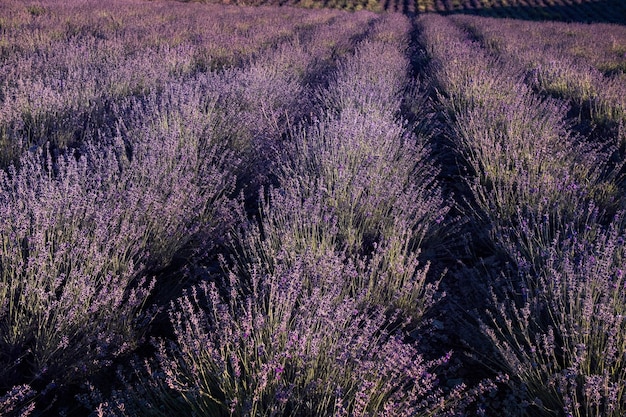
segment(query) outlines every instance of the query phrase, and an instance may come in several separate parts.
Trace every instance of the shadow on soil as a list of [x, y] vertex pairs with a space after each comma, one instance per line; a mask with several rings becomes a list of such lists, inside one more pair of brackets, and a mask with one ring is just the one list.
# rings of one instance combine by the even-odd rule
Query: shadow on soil
[[626, 25], [626, 1], [620, 0], [593, 0], [583, 2], [579, 4], [544, 6], [502, 6], [496, 5], [489, 7], [468, 7], [442, 12], [440, 13], [445, 15], [456, 14], [468, 14], [489, 17], [509, 18], [526, 20], [543, 21], [555, 21], [589, 23], [610, 23]]

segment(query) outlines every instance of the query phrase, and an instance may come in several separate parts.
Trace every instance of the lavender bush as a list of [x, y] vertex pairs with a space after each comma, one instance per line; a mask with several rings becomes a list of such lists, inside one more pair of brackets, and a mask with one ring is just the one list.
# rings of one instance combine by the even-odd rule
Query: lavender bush
[[617, 127], [624, 123], [624, 91], [618, 68], [624, 60], [619, 39], [623, 38], [622, 27], [615, 25], [599, 25], [592, 28], [583, 25], [556, 23], [538, 25], [534, 23], [519, 24], [513, 21], [506, 21], [496, 24], [488, 19], [467, 19], [459, 18], [455, 20], [469, 28], [473, 34], [492, 50], [522, 68], [526, 73], [527, 82], [535, 89], [559, 97], [564, 97], [572, 102], [580, 118], [589, 119], [608, 130], [606, 140], [610, 140], [615, 144], [623, 147], [622, 139]]
[[[345, 297], [341, 290], [345, 282], [358, 274], [355, 268], [330, 252], [322, 256], [297, 258], [292, 267], [286, 270], [280, 264], [271, 276], [251, 276], [251, 296], [237, 297], [226, 306], [220, 301], [216, 289], [203, 288], [204, 297], [212, 299], [207, 319], [193, 308], [199, 301], [186, 298], [181, 300], [183, 313], [173, 312], [172, 320], [175, 324], [179, 343], [170, 353], [161, 346], [162, 362], [170, 386], [180, 392], [200, 414], [209, 414], [219, 407], [235, 415], [367, 415], [374, 412], [389, 415], [420, 415], [443, 408], [439, 402], [435, 378], [429, 371], [436, 363], [426, 363], [410, 345], [402, 343], [400, 336], [384, 330], [387, 318], [376, 308], [366, 313], [359, 309], [359, 300]], [[189, 327], [190, 320], [198, 325]]]
[[[618, 415], [623, 413], [621, 386], [623, 382], [622, 355], [623, 345], [620, 338], [623, 303], [611, 283], [620, 281], [623, 221], [619, 218], [607, 225], [605, 213], [618, 198], [616, 183], [602, 173], [609, 166], [607, 155], [576, 144], [562, 120], [565, 109], [559, 110], [555, 101], [537, 99], [525, 85], [511, 77], [502, 61], [492, 60], [475, 44], [463, 40], [465, 34], [444, 18], [424, 18], [425, 42], [431, 49], [436, 67], [435, 77], [444, 90], [440, 96], [463, 154], [476, 173], [478, 181], [471, 185], [475, 200], [489, 219], [494, 241], [499, 242], [514, 264], [513, 273], [505, 270], [499, 273], [510, 280], [492, 285], [494, 308], [488, 310], [489, 319], [484, 320], [482, 329], [490, 338], [501, 357], [495, 362], [509, 373], [514, 389], [523, 400], [517, 407], [518, 412], [528, 415]], [[467, 70], [467, 55], [476, 62]], [[541, 166], [548, 154], [551, 159], [547, 165]]]
[[[463, 33], [444, 19], [422, 19], [427, 45], [432, 49], [436, 79], [443, 89], [440, 100], [446, 109], [455, 138], [459, 143], [461, 153], [476, 174], [476, 182], [470, 184], [474, 197], [494, 228], [494, 237], [511, 252], [521, 251], [531, 261], [550, 244], [556, 232], [579, 216], [580, 210], [592, 198], [609, 208], [617, 198], [618, 188], [607, 176], [609, 155], [595, 144], [580, 144], [568, 129], [564, 118], [567, 108], [557, 101], [539, 98], [508, 69], [505, 64], [488, 56], [475, 44], [463, 39]], [[516, 236], [511, 248], [509, 236], [512, 232]]]
[[292, 157], [282, 168], [281, 178], [285, 184], [296, 183], [304, 195], [312, 195], [322, 192], [326, 202], [336, 213], [340, 236], [346, 246], [359, 250], [363, 244], [394, 236], [394, 224], [416, 229], [414, 233], [418, 241], [445, 213], [441, 197], [433, 187], [434, 168], [427, 166], [428, 150], [396, 123], [365, 116], [349, 108], [343, 112], [339, 118], [330, 117], [320, 121], [311, 129], [299, 133], [294, 137]]
[[[299, 195], [301, 200], [314, 202], [313, 207], [321, 206], [321, 217], [333, 222], [321, 240], [356, 254], [365, 254], [380, 244], [390, 256], [380, 265], [387, 269], [390, 265], [412, 265], [413, 251], [419, 251], [420, 242], [441, 221], [448, 210], [433, 178], [437, 171], [427, 161], [429, 153], [424, 140], [411, 135], [402, 121], [397, 119], [408, 68], [407, 60], [401, 53], [408, 29], [405, 21], [396, 16], [392, 26], [379, 25], [393, 30], [383, 35], [373, 32], [383, 40], [359, 45], [354, 55], [345, 60], [328, 89], [318, 94], [328, 113], [310, 127], [295, 132], [282, 163], [278, 177], [286, 193]], [[390, 281], [354, 283], [355, 287], [370, 286], [373, 298], [385, 291], [390, 295], [397, 291], [410, 291], [409, 267]], [[313, 240], [307, 237], [297, 245], [305, 248]], [[387, 56], [384, 68], [374, 57]], [[377, 300], [383, 304], [392, 300], [394, 296]]]
[[527, 393], [527, 413], [547, 415], [562, 414], [576, 416], [617, 416], [623, 414], [625, 408], [624, 383], [626, 376], [624, 370], [624, 353], [625, 349], [623, 313], [626, 305], [623, 295], [623, 236], [620, 230], [622, 221], [617, 219], [607, 230], [584, 234], [575, 234], [555, 240], [547, 256], [543, 270], [539, 273], [524, 272], [522, 293], [514, 298], [504, 299], [494, 296], [494, 303], [499, 307], [483, 327], [501, 354], [503, 362], [511, 374], [517, 375], [519, 387]]
[[1, 208], [4, 220], [0, 234], [3, 242], [0, 260], [2, 275], [1, 282], [3, 377], [5, 391], [13, 384], [28, 383], [42, 394], [78, 382], [110, 364], [111, 360], [134, 349], [145, 331], [143, 305], [152, 285], [145, 273], [167, 265], [176, 252], [197, 236], [215, 226], [213, 215], [219, 211], [225, 194], [234, 185], [229, 170], [234, 160], [212, 142], [211, 115], [200, 106], [207, 98], [173, 85], [166, 93], [149, 97], [142, 103], [129, 101], [125, 110], [126, 124], [120, 123], [120, 136], [87, 143], [72, 154], [55, 154], [50, 148], [38, 149], [22, 157], [19, 169], [13, 168], [2, 172]]
[[[4, 222], [2, 229], [2, 335], [3, 371], [4, 391], [19, 383], [35, 384], [44, 392], [56, 386], [78, 381], [103, 366], [113, 358], [133, 348], [141, 334], [135, 330], [141, 318], [140, 309], [150, 289], [149, 283], [137, 275], [147, 258], [143, 248], [135, 243], [145, 234], [146, 226], [137, 222], [133, 223], [128, 213], [116, 209], [118, 201], [114, 192], [103, 193], [115, 178], [102, 178], [88, 171], [86, 159], [76, 161], [72, 155], [61, 159], [54, 165], [40, 155], [22, 159], [23, 169], [2, 174], [2, 206]], [[109, 318], [110, 311], [117, 311], [116, 320]], [[113, 235], [120, 236], [118, 241], [110, 240]], [[131, 287], [139, 279], [139, 286]]]
[[[171, 305], [170, 316], [177, 342], [158, 341], [158, 372], [140, 373], [141, 386], [130, 386], [131, 397], [121, 391], [100, 406], [103, 412], [116, 415], [190, 413], [202, 415], [400, 415], [458, 415], [477, 396], [460, 385], [445, 394], [432, 370], [443, 365], [450, 359], [446, 357], [431, 362], [424, 359], [412, 345], [403, 341], [401, 316], [385, 307], [371, 304], [367, 288], [354, 288], [349, 296], [347, 287], [359, 282], [362, 266], [340, 252], [318, 246], [294, 249], [286, 239], [284, 247], [269, 251], [259, 229], [254, 227], [240, 236], [241, 247], [249, 251], [240, 255], [221, 286], [204, 282]], [[276, 217], [284, 218], [283, 211], [296, 206], [292, 200], [290, 206], [272, 205]], [[136, 396], [145, 391], [157, 393], [155, 402], [145, 401], [156, 395]], [[321, 220], [303, 204], [311, 218]], [[264, 227], [269, 241], [273, 231]], [[427, 300], [433, 295], [426, 292], [421, 295]], [[267, 214], [263, 226], [274, 216]], [[274, 225], [284, 233], [290, 229]], [[148, 363], [146, 369], [155, 370], [154, 365]], [[324, 233], [325, 229], [318, 225], [317, 231]], [[481, 386], [478, 391], [486, 390], [490, 386]], [[296, 216], [303, 223], [304, 216]]]

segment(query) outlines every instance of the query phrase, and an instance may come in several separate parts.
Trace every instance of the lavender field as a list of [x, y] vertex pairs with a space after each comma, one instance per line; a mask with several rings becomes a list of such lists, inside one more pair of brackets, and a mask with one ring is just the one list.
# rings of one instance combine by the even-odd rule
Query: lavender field
[[250, 6], [157, 0], [52, 0], [34, 3], [6, 0], [0, 6], [0, 416], [625, 416], [626, 408], [626, 26], [619, 25], [620, 5], [609, 15], [599, 2], [581, 0], [453, 1], [311, 3], [291, 2]]

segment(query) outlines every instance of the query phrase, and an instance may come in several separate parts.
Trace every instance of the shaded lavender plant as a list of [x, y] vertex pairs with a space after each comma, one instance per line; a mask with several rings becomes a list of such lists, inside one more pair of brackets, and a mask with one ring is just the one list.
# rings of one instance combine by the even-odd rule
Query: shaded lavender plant
[[144, 311], [144, 303], [154, 284], [147, 274], [167, 265], [175, 254], [190, 241], [216, 225], [214, 216], [225, 203], [224, 196], [232, 188], [234, 179], [229, 170], [236, 161], [213, 142], [210, 112], [202, 105], [208, 98], [176, 85], [159, 95], [153, 94], [140, 103], [129, 101], [124, 111], [128, 124], [120, 124], [120, 136], [87, 143], [72, 154], [55, 154], [49, 147], [24, 154], [19, 169], [12, 167], [0, 173], [0, 208], [4, 221], [0, 227], [0, 313], [3, 391], [20, 384], [29, 384], [41, 398], [41, 407], [61, 391], [108, 367], [114, 359], [131, 352], [141, 340], [150, 317]]
[[[591, 226], [586, 233], [576, 233], [576, 226], [572, 225], [569, 234], [555, 239], [546, 257], [543, 269], [538, 272], [522, 271], [522, 290], [505, 298], [494, 295], [495, 309], [483, 326], [483, 331], [489, 336], [500, 353], [502, 362], [525, 394], [528, 414], [587, 416], [622, 416], [626, 406], [624, 387], [626, 379], [625, 356], [626, 346], [624, 313], [626, 309], [624, 294], [624, 252], [623, 219], [617, 218], [606, 230]], [[518, 259], [518, 263], [523, 263], [525, 259]], [[519, 287], [511, 285], [513, 291]]]
[[[225, 404], [235, 407], [235, 414], [271, 414], [274, 408], [283, 414], [324, 415], [336, 413], [343, 408], [357, 415], [380, 409], [380, 402], [406, 384], [419, 382], [408, 380], [402, 374], [412, 368], [421, 377], [426, 371], [413, 353], [399, 349], [404, 346], [396, 339], [382, 333], [376, 336], [386, 319], [379, 312], [368, 315], [359, 314], [356, 301], [344, 297], [340, 290], [343, 283], [357, 272], [335, 256], [327, 254], [323, 257], [315, 257], [312, 264], [304, 265], [297, 259], [292, 270], [283, 271], [280, 265], [269, 282], [264, 282], [262, 276], [251, 276], [252, 301], [237, 299], [245, 303], [230, 312], [231, 320], [219, 313], [219, 305], [214, 305], [211, 315], [233, 321], [238, 318], [237, 327], [230, 329], [222, 319], [217, 327], [245, 339], [229, 342], [224, 339], [225, 334], [215, 340], [215, 346], [228, 352], [235, 379], [232, 383], [235, 392], [241, 390], [243, 395], [225, 399]], [[180, 327], [178, 335], [183, 349], [187, 350], [192, 339], [196, 339], [200, 334], [184, 334]], [[390, 406], [397, 405], [405, 394], [400, 391], [388, 401]], [[218, 362], [213, 374], [223, 374], [225, 363]], [[382, 363], [387, 363], [397, 362], [386, 371], [377, 367]], [[418, 381], [429, 389], [433, 379]], [[381, 385], [389, 381], [394, 381], [385, 391]], [[269, 311], [257, 310], [258, 306], [269, 306]], [[399, 372], [395, 379], [386, 372]], [[213, 289], [211, 296], [215, 301], [217, 294]], [[403, 367], [398, 362], [407, 360]], [[240, 383], [238, 372], [243, 372]], [[202, 331], [205, 326], [193, 330]], [[393, 343], [393, 348], [384, 345]], [[248, 332], [249, 341], [245, 341]]]
[[324, 194], [304, 195], [300, 188], [270, 189], [268, 201], [262, 206], [261, 224], [248, 224], [236, 236], [233, 247], [237, 254], [235, 260], [241, 280], [248, 281], [251, 275], [260, 271], [272, 273], [279, 264], [291, 265], [301, 253], [307, 253], [309, 257], [325, 257], [328, 250], [337, 250], [353, 263], [358, 273], [344, 282], [339, 290], [345, 297], [353, 297], [357, 294], [361, 294], [363, 301], [367, 305], [394, 306], [419, 324], [424, 315], [438, 297], [436, 284], [427, 283], [428, 264], [419, 260], [419, 248], [415, 247], [412, 230], [398, 221], [395, 225], [395, 233], [382, 239], [367, 250], [355, 252], [345, 247], [336, 209], [328, 204]]

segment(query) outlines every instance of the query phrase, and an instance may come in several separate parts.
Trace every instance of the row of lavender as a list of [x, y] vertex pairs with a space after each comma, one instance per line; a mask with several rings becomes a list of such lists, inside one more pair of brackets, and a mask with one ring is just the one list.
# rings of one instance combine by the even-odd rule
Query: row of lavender
[[[470, 391], [457, 383], [441, 384], [434, 370], [446, 369], [449, 355], [427, 361], [419, 352], [418, 335], [425, 329], [424, 315], [439, 296], [436, 285], [426, 283], [429, 266], [420, 260], [420, 247], [435, 234], [448, 209], [437, 186], [425, 138], [415, 136], [400, 115], [401, 104], [416, 102], [416, 88], [408, 88], [408, 20], [400, 15], [383, 18], [369, 13], [351, 14], [349, 20], [328, 12], [302, 14], [306, 30], [289, 24], [280, 42], [253, 26], [296, 12], [264, 10], [251, 16], [250, 39], [265, 50], [224, 67], [220, 57], [207, 57], [203, 65], [179, 71], [143, 72], [140, 87], [115, 91], [107, 82], [131, 82], [120, 77], [138, 63], [136, 56], [167, 61], [173, 58], [157, 36], [155, 49], [132, 49], [128, 36], [156, 36], [131, 20], [126, 30], [100, 33], [100, 22], [83, 21], [78, 39], [45, 38], [76, 8], [57, 7], [16, 9], [10, 29], [31, 30], [48, 41], [30, 50], [15, 38], [5, 57], [6, 69], [20, 64], [25, 73], [6, 72], [3, 91], [5, 163], [18, 159], [2, 171], [0, 201], [2, 215], [0, 265], [1, 380], [0, 411], [4, 414], [42, 414], [151, 415], [195, 414], [385, 415], [460, 414], [485, 386]], [[54, 97], [29, 114], [36, 99], [29, 95], [36, 82]], [[165, 309], [170, 321], [164, 331], [151, 324]], [[197, 52], [187, 44], [175, 58], [188, 62]], [[123, 51], [116, 62], [105, 61], [113, 44]], [[261, 210], [251, 218], [250, 203], [260, 194]], [[65, 129], [73, 129], [74, 142], [59, 140]], [[215, 254], [221, 254], [222, 273], [214, 273]], [[171, 271], [174, 258], [187, 262], [183, 269]], [[200, 282], [178, 295], [185, 282]], [[146, 343], [148, 336], [171, 333]], [[92, 79], [94, 67], [103, 79]], [[156, 19], [148, 12], [140, 20]], [[212, 7], [224, 15], [230, 10]]]
[[[113, 123], [114, 102], [129, 96], [139, 96], [159, 89], [170, 80], [182, 80], [195, 74], [225, 67], [242, 66], [260, 56], [267, 50], [322, 34], [320, 43], [313, 49], [326, 48], [327, 60], [343, 46], [332, 38], [328, 41], [338, 43], [335, 47], [322, 43], [332, 35], [341, 40], [341, 33], [331, 33], [338, 29], [336, 11], [320, 11], [312, 14], [299, 9], [241, 8], [168, 2], [137, 2], [124, 0], [103, 5], [73, 2], [48, 2], [44, 5], [26, 5], [22, 2], [3, 2], [1, 7], [0, 84], [0, 143], [3, 166], [15, 159], [23, 150], [49, 142], [55, 147], [63, 148], [77, 144], [92, 131]], [[345, 25], [359, 24], [358, 20]]]
[[[289, 36], [246, 65], [217, 72], [201, 71], [161, 74], [157, 66], [144, 64], [146, 71], [155, 68], [157, 73], [143, 72], [148, 89], [116, 95], [109, 88], [86, 90], [85, 85], [99, 85], [98, 73], [111, 81], [138, 63], [127, 61], [139, 51], [119, 57], [119, 65], [79, 57], [108, 57], [106, 47], [98, 36], [83, 35], [84, 49], [61, 48], [63, 42], [44, 43], [30, 52], [44, 61], [22, 74], [5, 75], [3, 109], [17, 118], [8, 118], [4, 125], [12, 133], [4, 139], [18, 142], [17, 150], [32, 142], [31, 129], [19, 129], [26, 106], [22, 100], [29, 92], [22, 84], [39, 79], [45, 91], [54, 90], [59, 107], [47, 102], [39, 114], [60, 129], [68, 125], [56, 117], [60, 107], [70, 120], [81, 119], [87, 109], [72, 107], [74, 95], [96, 90], [108, 104], [104, 118], [100, 108], [88, 116], [101, 118], [81, 127], [80, 142], [59, 144], [51, 132], [41, 132], [41, 138], [50, 140], [23, 151], [17, 166], [2, 171], [0, 201], [2, 213], [0, 267], [1, 377], [1, 413], [72, 411], [73, 406], [59, 403], [84, 388], [83, 383], [111, 372], [115, 364], [135, 351], [143, 342], [155, 313], [147, 301], [151, 293], [165, 293], [179, 283], [160, 280], [155, 290], [153, 277], [176, 256], [204, 256], [234, 222], [232, 197], [238, 177], [247, 177], [261, 184], [269, 176], [261, 168], [271, 155], [272, 143], [280, 138], [292, 118], [304, 116], [314, 99], [303, 87], [322, 83], [335, 58], [353, 49], [355, 39], [364, 36], [375, 15], [362, 13], [338, 21], [336, 13], [308, 13], [313, 25], [302, 33], [287, 25]], [[65, 78], [63, 89], [53, 89], [60, 78], [46, 78], [59, 61], [75, 63], [64, 67], [84, 76]], [[260, 26], [289, 14], [288, 10], [265, 10], [258, 14], [250, 12]], [[13, 43], [15, 50], [4, 59], [15, 64], [32, 60], [26, 48]], [[44, 16], [65, 20], [74, 9], [59, 5], [46, 10]], [[111, 41], [123, 50], [133, 33], [121, 33]], [[145, 52], [166, 63], [169, 55], [158, 47]], [[12, 24], [23, 31], [21, 15]], [[85, 28], [94, 29], [94, 24], [77, 19]], [[101, 72], [91, 72], [93, 63], [101, 64]], [[257, 37], [270, 32], [256, 26]], [[154, 15], [142, 16], [157, 19], [163, 10], [158, 8]], [[59, 27], [52, 22], [43, 35]], [[180, 54], [181, 59], [193, 59], [193, 55]], [[215, 8], [226, 14], [229, 8]], [[178, 22], [170, 30], [181, 29]], [[40, 33], [36, 26], [30, 34]]]
[[460, 223], [450, 212], [464, 212], [477, 240], [483, 231], [496, 256], [472, 270], [455, 270], [444, 278], [448, 283], [455, 274], [469, 278], [465, 301], [483, 325], [463, 332], [482, 332], [493, 344], [493, 352], [478, 344], [472, 346], [509, 379], [509, 396], [494, 413], [622, 415], [625, 405], [623, 258], [623, 190], [616, 180], [612, 148], [583, 141], [570, 128], [568, 103], [576, 96], [546, 97], [534, 77], [523, 77], [526, 63], [498, 49], [488, 51], [468, 37], [487, 39], [490, 21], [427, 16], [417, 22], [430, 64], [427, 71], [445, 120], [441, 127], [469, 172], [455, 201], [445, 199], [429, 137], [417, 133], [424, 125], [423, 86], [410, 79], [411, 23], [403, 16], [268, 8], [252, 9], [177, 3], [127, 3], [104, 8], [90, 3], [31, 5], [3, 2], [1, 58], [3, 169], [0, 180], [0, 414], [196, 415], [460, 415], [482, 407], [470, 404], [492, 384], [480, 383], [468, 390], [452, 364], [459, 355], [432, 350], [432, 331], [445, 329], [441, 321], [427, 319], [435, 306], [447, 305], [437, 282], [441, 265], [432, 268], [421, 252], [452, 241]]
[[568, 129], [568, 102], [535, 94], [532, 79], [526, 84], [514, 59], [522, 59], [530, 54], [495, 56], [470, 39], [470, 34], [453, 22], [459, 21], [477, 30], [498, 30], [498, 25], [488, 21], [427, 16], [419, 19], [423, 43], [432, 60], [430, 66], [453, 146], [469, 173], [466, 179], [474, 221], [489, 232], [486, 238], [492, 243], [498, 258], [478, 262], [479, 267], [458, 275], [473, 278], [473, 286], [484, 285], [484, 295], [492, 299], [492, 306], [475, 317], [492, 343], [492, 351], [476, 345], [489, 366], [510, 375], [509, 392], [516, 400], [503, 402], [503, 408], [510, 415], [622, 416], [626, 408], [626, 357], [626, 334], [624, 284], [624, 247], [623, 190], [614, 175], [615, 168], [611, 158], [612, 151], [597, 143], [588, 143]]
[[528, 83], [534, 90], [570, 101], [581, 122], [586, 122], [586, 131], [596, 130], [598, 138], [621, 148], [621, 155], [624, 155], [626, 135], [624, 128], [626, 121], [626, 31], [623, 27], [614, 25], [598, 25], [592, 30], [581, 24], [515, 22], [510, 20], [495, 22], [490, 19], [455, 17], [454, 21], [468, 28], [481, 43], [521, 72]]
[[355, 52], [341, 61], [327, 88], [314, 90], [314, 117], [291, 130], [271, 166], [277, 185], [261, 191], [259, 214], [250, 220], [242, 206], [237, 228], [229, 237], [230, 257], [223, 260], [224, 275], [215, 281], [204, 281], [171, 304], [169, 314], [175, 340], [156, 340], [157, 361], [147, 363], [134, 374], [139, 382], [129, 383], [98, 406], [102, 414], [290, 415], [306, 416], [333, 415], [459, 415], [484, 387], [469, 391], [462, 385], [451, 387], [439, 386], [436, 368], [445, 369], [449, 356], [427, 361], [419, 352], [417, 343], [408, 336], [409, 330], [420, 330], [425, 324], [424, 315], [437, 297], [437, 286], [426, 282], [429, 265], [419, 262], [420, 243], [429, 237], [448, 210], [437, 187], [424, 138], [415, 137], [399, 115], [408, 81], [408, 61], [405, 55], [410, 27], [407, 17], [396, 15], [379, 19]]

